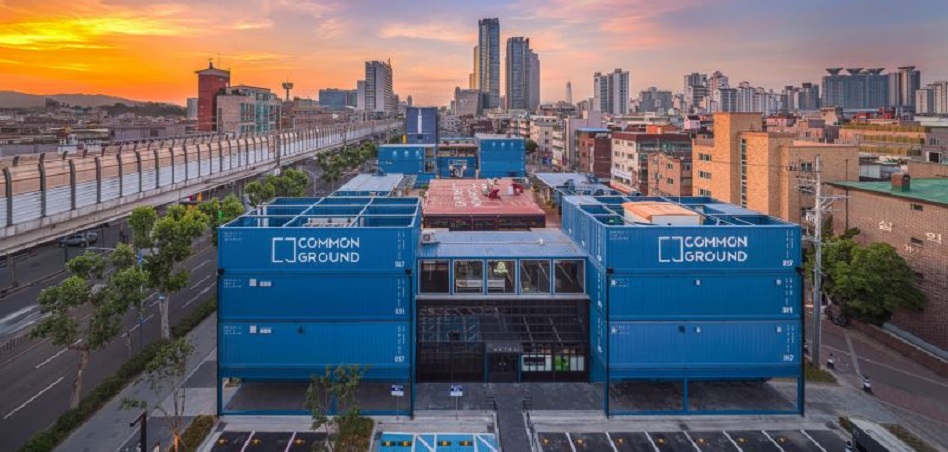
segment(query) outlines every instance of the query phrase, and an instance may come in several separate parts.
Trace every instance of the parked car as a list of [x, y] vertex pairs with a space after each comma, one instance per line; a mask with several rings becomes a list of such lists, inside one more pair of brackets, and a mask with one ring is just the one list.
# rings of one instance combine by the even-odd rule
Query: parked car
[[84, 247], [96, 242], [98, 238], [98, 234], [94, 232], [83, 232], [63, 237], [59, 240], [59, 244], [61, 247], [70, 246], [80, 246]]

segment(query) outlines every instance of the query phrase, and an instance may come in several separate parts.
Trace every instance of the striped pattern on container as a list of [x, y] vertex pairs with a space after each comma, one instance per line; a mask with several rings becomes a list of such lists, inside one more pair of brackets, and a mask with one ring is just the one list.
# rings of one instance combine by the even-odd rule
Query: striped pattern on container
[[187, 179], [195, 179], [199, 176], [198, 173], [199, 167], [197, 161], [187, 161]]
[[122, 185], [121, 190], [122, 196], [127, 196], [131, 195], [136, 194], [141, 191], [139, 186], [140, 182], [139, 174], [136, 172], [129, 174], [123, 174], [121, 180]]
[[68, 211], [72, 209], [71, 190], [71, 186], [67, 185], [46, 190], [46, 215], [48, 216]]
[[178, 164], [174, 165], [174, 171], [173, 175], [174, 177], [173, 182], [178, 183], [184, 181], [186, 177], [185, 170], [185, 166], [182, 162], [182, 164]]
[[155, 170], [146, 170], [142, 172], [141, 177], [142, 191], [147, 191], [152, 190], [156, 188], [156, 175]]
[[76, 207], [79, 208], [97, 204], [97, 195], [98, 185], [96, 181], [87, 182], [76, 184]]
[[110, 200], [115, 199], [119, 197], [119, 180], [118, 176], [113, 178], [109, 178], [101, 180], [101, 201], [104, 202]]
[[19, 224], [30, 221], [35, 220], [40, 218], [42, 214], [41, 209], [42, 198], [41, 197], [41, 192], [37, 191], [13, 196], [12, 201], [13, 216], [12, 220], [13, 224]]

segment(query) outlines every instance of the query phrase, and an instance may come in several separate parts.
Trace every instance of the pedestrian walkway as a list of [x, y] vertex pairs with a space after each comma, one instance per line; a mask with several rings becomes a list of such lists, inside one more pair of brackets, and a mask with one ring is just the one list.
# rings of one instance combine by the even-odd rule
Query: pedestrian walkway
[[[120, 408], [122, 400], [126, 398], [146, 401], [149, 407], [155, 407], [157, 403], [170, 403], [170, 390], [156, 395], [145, 381], [137, 381], [126, 387], [89, 420], [69, 436], [56, 450], [63, 452], [91, 452], [134, 451], [139, 439], [139, 427], [128, 427], [141, 413], [137, 410], [124, 410]], [[200, 414], [216, 414], [216, 394], [214, 384], [216, 377], [216, 314], [212, 314], [200, 324], [188, 335], [195, 349], [188, 363], [188, 378], [185, 385], [186, 396], [185, 417], [192, 418]], [[166, 421], [158, 410], [152, 408], [149, 413], [147, 441], [150, 447], [159, 442], [163, 450], [170, 446], [171, 437]]]
[[511, 451], [524, 451], [531, 450], [530, 441], [528, 437], [523, 413], [517, 399], [509, 398], [503, 398], [497, 401], [497, 422], [500, 433], [500, 441], [502, 450]]

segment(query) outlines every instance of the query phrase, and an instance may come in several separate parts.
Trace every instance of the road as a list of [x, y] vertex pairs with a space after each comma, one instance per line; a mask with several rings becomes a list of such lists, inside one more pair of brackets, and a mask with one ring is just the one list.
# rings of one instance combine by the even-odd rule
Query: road
[[[824, 318], [822, 325], [821, 359], [824, 369], [827, 356], [832, 353], [835, 359], [835, 374], [841, 383], [861, 388], [861, 376], [866, 375], [870, 377], [874, 397], [903, 412], [914, 428], [926, 434], [930, 438], [944, 441], [945, 436], [930, 427], [932, 421], [943, 425], [941, 430], [948, 429], [948, 376], [941, 376], [853, 330], [836, 326]], [[807, 320], [808, 335], [812, 335], [809, 314]], [[948, 441], [940, 446], [948, 449]], [[807, 343], [814, 344], [810, 336]], [[914, 418], [923, 422], [910, 422]]]
[[[14, 450], [26, 442], [33, 433], [48, 428], [67, 408], [78, 361], [78, 354], [53, 345], [45, 340], [31, 340], [11, 352], [0, 355], [0, 437], [5, 438], [0, 444], [0, 451]], [[170, 316], [173, 325], [202, 301], [215, 295], [217, 261], [216, 248], [208, 245], [182, 264], [191, 272], [190, 286], [172, 297]], [[104, 349], [92, 353], [83, 386], [83, 395], [87, 394], [108, 376], [113, 374], [130, 355], [140, 350], [137, 313], [131, 311], [125, 319], [126, 330], [132, 330], [129, 342], [120, 336]], [[144, 316], [147, 320], [142, 331], [145, 347], [159, 337], [159, 314], [153, 295]], [[17, 297], [28, 295], [25, 291]]]

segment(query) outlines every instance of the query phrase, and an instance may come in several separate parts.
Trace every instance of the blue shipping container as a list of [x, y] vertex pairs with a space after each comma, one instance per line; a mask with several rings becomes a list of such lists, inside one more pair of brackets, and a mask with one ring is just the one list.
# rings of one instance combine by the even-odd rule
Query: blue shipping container
[[258, 275], [236, 274], [229, 272], [221, 277], [219, 312], [221, 318], [227, 320], [338, 320], [375, 319], [408, 320], [410, 312], [409, 281], [408, 275], [331, 274], [315, 277], [308, 275]]
[[651, 274], [647, 276], [613, 275], [610, 279], [610, 319], [615, 320], [718, 319], [738, 320], [757, 319], [794, 319], [800, 317], [801, 284], [800, 275], [796, 273], [774, 274], [719, 274], [671, 275]]
[[610, 372], [612, 378], [748, 378], [799, 377], [801, 359], [799, 355], [801, 335], [798, 321], [772, 321], [666, 322], [610, 322]]
[[219, 326], [220, 342], [220, 377], [291, 379], [306, 379], [315, 374], [323, 374], [327, 366], [357, 364], [368, 368], [365, 378], [374, 379], [407, 378], [410, 370], [410, 323], [403, 322], [315, 323], [311, 322], [221, 322]]
[[442, 178], [471, 178], [475, 177], [477, 166], [476, 157], [464, 157], [445, 156], [436, 158], [438, 175]]

